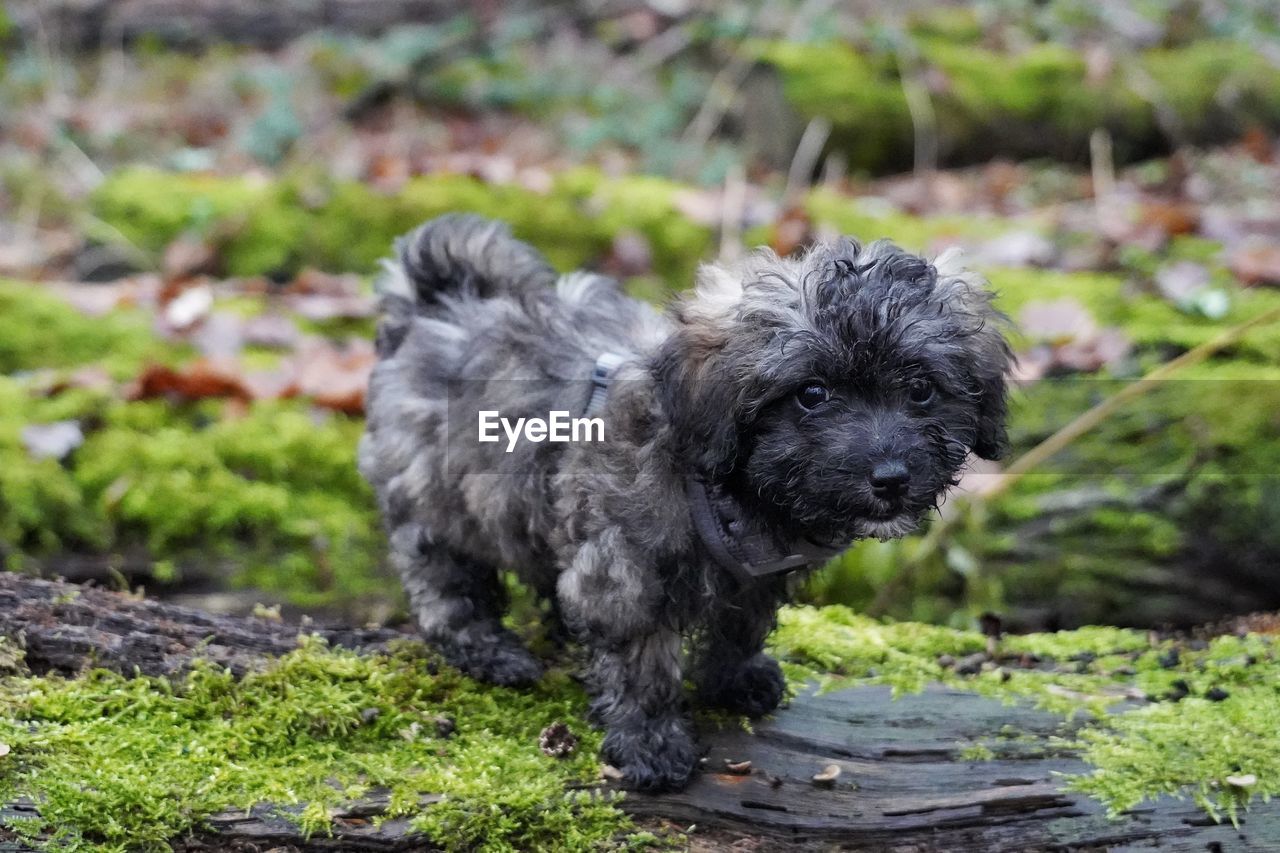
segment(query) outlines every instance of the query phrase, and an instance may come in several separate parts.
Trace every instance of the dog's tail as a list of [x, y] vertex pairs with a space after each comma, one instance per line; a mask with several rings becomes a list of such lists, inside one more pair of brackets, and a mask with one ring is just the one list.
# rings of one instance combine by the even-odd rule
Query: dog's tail
[[388, 273], [379, 281], [379, 290], [385, 295], [408, 299], [419, 310], [430, 310], [445, 294], [485, 298], [554, 284], [557, 274], [543, 256], [530, 246], [514, 238], [505, 224], [474, 215], [447, 214], [429, 221], [397, 241], [396, 248], [399, 264], [388, 264]]

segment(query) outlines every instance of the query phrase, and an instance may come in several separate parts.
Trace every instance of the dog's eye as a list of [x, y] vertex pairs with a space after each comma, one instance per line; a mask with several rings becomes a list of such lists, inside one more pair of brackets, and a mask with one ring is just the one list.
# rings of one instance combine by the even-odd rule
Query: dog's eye
[[928, 403], [933, 399], [935, 392], [933, 384], [926, 379], [918, 378], [911, 381], [908, 387], [908, 395], [911, 402], [917, 405], [924, 405]]
[[800, 388], [796, 393], [796, 399], [801, 406], [806, 409], [813, 409], [825, 402], [830, 398], [830, 394], [827, 388], [817, 383], [811, 383]]

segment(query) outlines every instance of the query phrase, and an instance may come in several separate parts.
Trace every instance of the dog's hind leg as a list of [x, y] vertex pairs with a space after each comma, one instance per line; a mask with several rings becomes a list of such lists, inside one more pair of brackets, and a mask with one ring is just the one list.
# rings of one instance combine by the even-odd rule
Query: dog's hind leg
[[774, 626], [777, 608], [784, 595], [783, 582], [779, 580], [765, 582], [720, 600], [709, 615], [695, 645], [693, 660], [693, 676], [699, 700], [704, 704], [752, 717], [762, 716], [774, 710], [781, 701], [785, 688], [785, 679], [777, 662], [762, 651], [767, 636]]
[[448, 662], [477, 679], [501, 685], [531, 684], [541, 676], [542, 668], [539, 662], [501, 622], [506, 596], [496, 569], [465, 556], [431, 544], [416, 526], [406, 525], [392, 535], [392, 559], [402, 579], [414, 615], [426, 640], [439, 648]]

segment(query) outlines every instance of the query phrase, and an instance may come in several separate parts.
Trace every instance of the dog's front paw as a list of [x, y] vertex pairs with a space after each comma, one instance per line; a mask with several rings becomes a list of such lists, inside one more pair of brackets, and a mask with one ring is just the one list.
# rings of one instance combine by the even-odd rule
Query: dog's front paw
[[604, 740], [602, 751], [603, 759], [621, 772], [622, 782], [626, 787], [642, 791], [679, 790], [687, 784], [697, 762], [695, 743], [686, 721], [678, 717], [645, 718], [638, 723], [610, 728]]
[[728, 672], [716, 673], [703, 680], [699, 693], [701, 700], [706, 704], [751, 717], [763, 716], [777, 708], [785, 692], [785, 679], [778, 662], [763, 653], [754, 656]]
[[471, 642], [445, 642], [441, 644], [441, 651], [448, 662], [473, 678], [492, 684], [504, 686], [522, 686], [531, 684], [540, 679], [543, 673], [542, 665], [514, 636], [498, 635]]

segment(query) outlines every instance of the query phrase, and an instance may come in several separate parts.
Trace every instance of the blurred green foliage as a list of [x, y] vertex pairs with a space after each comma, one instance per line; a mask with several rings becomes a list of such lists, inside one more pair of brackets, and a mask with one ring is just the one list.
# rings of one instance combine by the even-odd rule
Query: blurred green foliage
[[539, 246], [559, 269], [573, 269], [605, 256], [618, 232], [629, 229], [644, 236], [653, 250], [656, 271], [668, 280], [691, 281], [696, 264], [711, 250], [712, 231], [681, 216], [676, 202], [681, 186], [660, 177], [638, 176], [610, 179], [589, 168], [571, 170], [557, 176], [552, 191], [544, 194], [512, 185], [492, 185], [461, 175], [434, 175], [411, 178], [398, 193], [389, 195], [357, 182], [331, 182], [313, 173], [272, 181], [165, 172], [137, 167], [112, 174], [99, 188], [92, 199], [93, 212], [136, 245], [157, 254], [178, 236], [189, 233], [218, 247], [227, 274], [286, 277], [306, 265], [332, 270], [373, 271], [379, 259], [388, 256], [392, 241], [427, 219], [451, 211], [469, 211], [505, 220], [516, 235]]
[[[996, 155], [1023, 157], [1046, 156], [1069, 160], [1087, 159], [1089, 135], [1105, 127], [1115, 140], [1117, 157], [1124, 162], [1160, 149], [1162, 138], [1175, 131], [1183, 142], [1203, 143], [1233, 139], [1250, 126], [1280, 127], [1280, 68], [1261, 55], [1244, 50], [1234, 41], [1202, 41], [1176, 48], [1162, 48], [1114, 57], [1115, 68], [1093, 80], [1083, 54], [1063, 44], [1041, 43], [1013, 53], [944, 38], [915, 38], [908, 54], [938, 78], [930, 96], [941, 155], [945, 161], [969, 162]], [[901, 57], [894, 49], [868, 50], [836, 42], [817, 44], [783, 42], [770, 45], [763, 55], [780, 69], [788, 99], [806, 117], [825, 117], [833, 123], [833, 142], [855, 167], [875, 171], [910, 168], [915, 130], [901, 81]]]

